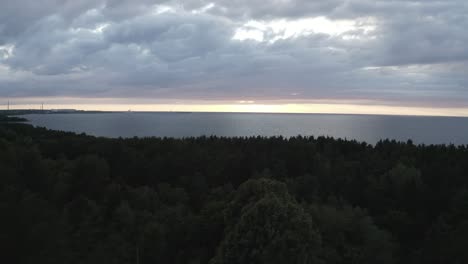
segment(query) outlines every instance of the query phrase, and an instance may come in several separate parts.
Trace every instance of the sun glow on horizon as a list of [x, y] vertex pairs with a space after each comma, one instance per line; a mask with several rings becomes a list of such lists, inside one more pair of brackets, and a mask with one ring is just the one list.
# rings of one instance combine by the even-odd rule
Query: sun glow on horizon
[[[369, 104], [345, 103], [323, 103], [319, 102], [311, 103], [262, 103], [248, 100], [236, 101], [235, 103], [223, 102], [197, 102], [189, 103], [180, 101], [162, 102], [144, 102], [131, 104], [120, 101], [114, 102], [108, 98], [108, 100], [86, 99], [87, 102], [78, 102], [74, 101], [67, 103], [59, 103], [61, 100], [53, 100], [49, 102], [46, 100], [37, 99], [32, 102], [25, 102], [19, 101], [14, 103], [10, 101], [10, 109], [41, 109], [42, 102], [45, 102], [44, 109], [66, 109], [108, 111], [125, 111], [184, 112], [230, 112], [253, 113], [294, 113], [339, 114], [359, 114], [382, 115], [406, 115], [429, 116], [453, 116], [468, 117], [468, 107], [425, 107], [403, 106], [396, 106]], [[6, 109], [6, 104], [1, 108]]]

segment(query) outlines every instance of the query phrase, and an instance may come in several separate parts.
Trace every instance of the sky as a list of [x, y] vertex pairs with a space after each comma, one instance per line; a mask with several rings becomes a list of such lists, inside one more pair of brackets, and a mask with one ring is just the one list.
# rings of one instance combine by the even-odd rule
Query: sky
[[67, 108], [109, 110], [184, 111], [288, 112], [441, 115], [468, 116], [468, 1], [464, 0], [373, 0], [271, 0], [168, 1], [134, 0], [0, 0], [0, 105], [6, 106], [9, 100], [12, 108], [38, 108], [43, 102], [46, 108]]

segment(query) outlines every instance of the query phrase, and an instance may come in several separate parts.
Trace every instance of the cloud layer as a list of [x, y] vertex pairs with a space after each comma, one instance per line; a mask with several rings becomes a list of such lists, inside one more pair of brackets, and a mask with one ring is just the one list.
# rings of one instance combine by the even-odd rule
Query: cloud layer
[[89, 0], [73, 1], [46, 0], [40, 1], [15, 0], [3, 2], [0, 11], [0, 97], [46, 97], [141, 98], [199, 100], [259, 100], [302, 101], [315, 100], [348, 101], [352, 100], [383, 104], [468, 107], [468, 3], [463, 0], [436, 1], [432, 0], [417, 1], [409, 0], [388, 1], [354, 0], [342, 1], [276, 0], [267, 2], [258, 0], [238, 0], [206, 1], [202, 0], [172, 1]]

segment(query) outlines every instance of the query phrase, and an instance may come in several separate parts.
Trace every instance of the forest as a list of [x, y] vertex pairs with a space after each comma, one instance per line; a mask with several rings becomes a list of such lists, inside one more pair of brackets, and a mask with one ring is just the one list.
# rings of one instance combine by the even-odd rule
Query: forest
[[258, 263], [327, 264], [468, 263], [468, 146], [440, 145], [416, 145], [410, 140], [403, 142], [383, 140], [373, 145], [355, 141], [312, 136], [227, 138], [212, 136], [179, 139], [169, 138], [99, 138], [82, 134], [54, 131], [9, 121], [0, 122], [0, 238], [2, 263], [142, 263], [208, 263], [213, 264]]

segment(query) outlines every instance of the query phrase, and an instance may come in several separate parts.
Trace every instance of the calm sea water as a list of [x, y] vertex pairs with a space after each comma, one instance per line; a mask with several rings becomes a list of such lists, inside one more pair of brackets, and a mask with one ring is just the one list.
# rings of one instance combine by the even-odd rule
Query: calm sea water
[[335, 115], [313, 114], [272, 114], [242, 113], [134, 113], [102, 113], [92, 114], [88, 113], [64, 114], [34, 114], [25, 116], [33, 125], [58, 130], [78, 132], [83, 132], [91, 135], [109, 137], [148, 137], [152, 136], [163, 137], [184, 137], [206, 135], [229, 136], [268, 136], [281, 135], [286, 137], [299, 135], [328, 136], [339, 138], [354, 139], [374, 144], [379, 140], [388, 138], [403, 141], [411, 139], [416, 143], [435, 144], [468, 144], [468, 118], [450, 117], [381, 116], [373, 115]]

